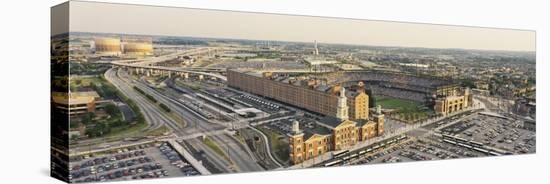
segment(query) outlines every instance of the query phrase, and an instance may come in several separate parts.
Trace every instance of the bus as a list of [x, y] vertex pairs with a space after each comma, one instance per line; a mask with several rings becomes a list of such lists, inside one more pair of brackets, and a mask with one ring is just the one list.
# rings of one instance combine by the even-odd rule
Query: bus
[[454, 137], [447, 134], [441, 134], [441, 135], [443, 138], [454, 139]]
[[365, 151], [368, 153], [372, 152], [374, 150], [371, 148], [369, 148]]
[[484, 144], [474, 141], [470, 141], [470, 144], [476, 147], [482, 147], [483, 145]]
[[346, 156], [342, 158], [343, 161], [347, 161], [351, 159], [351, 156]]
[[453, 138], [458, 142], [461, 142], [466, 143], [470, 141], [467, 140], [462, 138], [456, 137]]
[[489, 151], [488, 150], [477, 147], [474, 147], [473, 149], [479, 152], [486, 153], [484, 154], [489, 154]]
[[335, 152], [333, 155], [334, 158], [337, 158], [342, 156], [348, 153], [350, 151], [348, 150], [343, 150], [341, 151]]
[[472, 146], [462, 143], [459, 142], [458, 145], [464, 147], [471, 149], [474, 148]]
[[447, 139], [443, 139], [443, 141], [448, 143], [456, 145], [457, 143], [454, 141], [449, 140]]
[[400, 135], [397, 140], [399, 140], [399, 141], [407, 138], [407, 136], [405, 135]]
[[343, 161], [339, 159], [339, 160], [334, 161], [324, 164], [325, 167], [328, 167], [336, 165], [341, 163]]

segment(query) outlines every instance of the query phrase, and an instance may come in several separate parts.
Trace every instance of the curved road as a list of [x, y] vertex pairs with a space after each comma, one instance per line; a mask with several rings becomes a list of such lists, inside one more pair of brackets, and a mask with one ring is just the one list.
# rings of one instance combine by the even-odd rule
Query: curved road
[[[152, 88], [141, 82], [135, 82], [134, 85], [143, 90], [157, 99], [159, 102], [163, 103], [173, 110], [187, 122], [188, 122], [188, 127], [183, 131], [186, 133], [193, 133], [200, 132], [205, 133], [222, 129], [226, 127], [211, 122], [185, 106], [182, 102], [175, 98], [164, 94]], [[253, 158], [246, 150], [243, 144], [226, 134], [216, 134], [208, 136], [220, 146], [229, 150], [229, 156], [234, 163], [235, 163], [238, 170], [246, 172], [253, 171], [259, 171], [264, 170]]]
[[152, 103], [142, 95], [138, 93], [130, 86], [130, 82], [119, 78], [119, 69], [109, 69], [105, 74], [105, 78], [110, 82], [116, 87], [117, 87], [119, 91], [127, 97], [132, 99], [140, 109], [145, 119], [149, 126], [142, 131], [153, 130], [170, 121], [170, 118], [165, 115], [156, 105]]

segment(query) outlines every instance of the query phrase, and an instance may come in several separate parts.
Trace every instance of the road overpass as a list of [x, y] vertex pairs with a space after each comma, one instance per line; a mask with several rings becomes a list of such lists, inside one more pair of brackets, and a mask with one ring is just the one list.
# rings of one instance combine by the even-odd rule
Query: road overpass
[[193, 56], [206, 54], [209, 55], [219, 52], [223, 49], [220, 48], [208, 47], [201, 47], [199, 48], [195, 48], [181, 51], [177, 51], [173, 53], [165, 55], [155, 57], [131, 60], [117, 61], [115, 62], [122, 63], [141, 65], [153, 65], [157, 63], [175, 59], [181, 56], [187, 56], [191, 57]]
[[196, 48], [182, 51], [178, 51], [174, 53], [166, 55], [156, 57], [149, 59], [137, 63], [135, 64], [144, 65], [152, 65], [159, 62], [163, 62], [169, 60], [175, 59], [181, 56], [188, 56], [190, 57], [200, 55], [211, 55], [215, 53], [219, 52], [223, 49], [220, 48], [210, 47], [203, 47], [199, 48]]
[[133, 71], [138, 74], [144, 74], [148, 76], [155, 74], [164, 74], [170, 76], [168, 77], [172, 77], [172, 75], [178, 75], [183, 77], [188, 78], [189, 74], [192, 74], [199, 75], [199, 78], [203, 78], [205, 76], [217, 79], [224, 81], [228, 81], [226, 77], [218, 73], [214, 73], [202, 71], [197, 71], [197, 69], [193, 70], [189, 70], [185, 68], [177, 68], [158, 66], [151, 66], [131, 64], [124, 63], [118, 62], [113, 62], [112, 65], [127, 69], [130, 71], [134, 70]]
[[112, 65], [131, 70], [133, 69], [137, 74], [145, 74], [149, 76], [153, 74], [165, 74], [171, 77], [171, 75], [179, 75], [186, 78], [191, 74], [199, 75], [201, 79], [205, 76], [226, 81], [226, 77], [220, 74], [221, 73], [226, 72], [224, 68], [195, 67], [183, 68], [179, 68], [159, 66], [155, 66], [156, 63], [164, 62], [170, 60], [175, 59], [181, 56], [192, 56], [206, 54], [210, 54], [221, 51], [223, 48], [204, 47], [199, 48], [191, 49], [183, 51], [178, 51], [174, 53], [166, 55], [156, 57], [140, 59], [130, 60], [125, 60], [115, 61], [111, 62]]

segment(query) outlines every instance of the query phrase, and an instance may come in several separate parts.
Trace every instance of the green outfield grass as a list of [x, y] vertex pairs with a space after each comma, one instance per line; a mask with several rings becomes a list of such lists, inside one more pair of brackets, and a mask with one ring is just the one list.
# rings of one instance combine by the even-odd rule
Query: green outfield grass
[[407, 122], [412, 122], [424, 119], [428, 117], [430, 110], [422, 110], [422, 104], [414, 101], [388, 97], [380, 96], [375, 97], [376, 105], [381, 105], [383, 109], [395, 109], [398, 111], [390, 116], [390, 117]]
[[397, 109], [400, 111], [406, 112], [413, 111], [420, 111], [419, 106], [421, 106], [422, 105], [418, 102], [389, 97], [380, 96], [376, 96], [378, 97], [375, 97], [376, 105], [380, 105], [385, 109]]

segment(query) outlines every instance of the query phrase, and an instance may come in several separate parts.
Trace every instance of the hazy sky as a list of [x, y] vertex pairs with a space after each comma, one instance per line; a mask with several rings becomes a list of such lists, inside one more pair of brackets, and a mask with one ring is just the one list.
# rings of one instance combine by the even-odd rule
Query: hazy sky
[[439, 48], [455, 48], [522, 51], [535, 51], [535, 31], [529, 31], [451, 26], [375, 21], [297, 16], [206, 10], [113, 4], [71, 1], [70, 10], [70, 31], [160, 35], [225, 38], [311, 42], [315, 40], [321, 43], [335, 43], [386, 46], [420, 47]]

